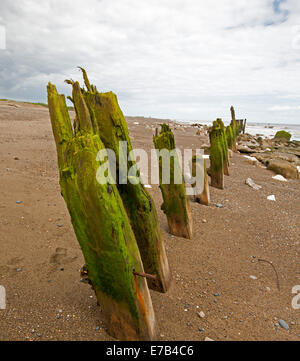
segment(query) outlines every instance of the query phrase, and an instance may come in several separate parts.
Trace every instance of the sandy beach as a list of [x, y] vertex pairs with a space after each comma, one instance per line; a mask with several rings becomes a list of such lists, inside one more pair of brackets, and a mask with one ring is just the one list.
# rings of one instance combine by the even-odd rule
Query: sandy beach
[[[271, 178], [275, 175], [271, 171], [252, 165], [240, 154], [234, 154], [231, 160], [230, 176], [225, 178], [225, 190], [211, 189], [212, 204], [208, 207], [191, 202], [194, 225], [194, 237], [191, 241], [171, 236], [168, 232], [167, 220], [160, 208], [162, 203], [161, 192], [156, 184], [149, 190], [155, 201], [173, 277], [172, 285], [167, 295], [151, 292], [157, 323], [159, 340], [203, 340], [207, 337], [217, 341], [236, 340], [277, 340], [300, 341], [300, 311], [292, 308], [292, 288], [300, 283], [300, 203], [299, 180], [291, 179], [284, 183]], [[5, 287], [7, 295], [7, 309], [0, 311], [0, 340], [112, 340], [106, 332], [101, 310], [97, 305], [95, 294], [89, 286], [80, 282], [80, 270], [84, 263], [59, 186], [56, 150], [47, 107], [0, 101], [0, 279], [0, 285]], [[127, 117], [133, 147], [150, 151], [153, 147], [153, 128], [162, 122], [156, 119]], [[203, 136], [198, 136], [196, 127], [182, 126], [174, 131], [177, 148], [199, 148], [209, 141]], [[244, 183], [249, 177], [263, 187], [257, 192]], [[286, 330], [278, 325], [278, 320], [285, 320], [291, 329]], [[273, 268], [266, 261], [273, 263], [279, 277], [279, 285]], [[268, 195], [276, 195], [276, 202], [267, 200]], [[222, 204], [223, 208], [217, 208], [215, 204]], [[200, 312], [204, 312], [204, 318], [199, 317]]]

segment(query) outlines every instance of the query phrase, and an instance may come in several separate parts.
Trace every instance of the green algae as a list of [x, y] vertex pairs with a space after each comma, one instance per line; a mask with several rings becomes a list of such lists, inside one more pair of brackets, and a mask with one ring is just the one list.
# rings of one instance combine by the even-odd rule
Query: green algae
[[[169, 184], [165, 184], [163, 177], [163, 157], [159, 155], [159, 172], [160, 188], [162, 193], [163, 201], [162, 209], [167, 216], [170, 230], [172, 234], [187, 238], [192, 238], [192, 223], [189, 202], [186, 193], [185, 184], [177, 154], [175, 150], [176, 148], [174, 136], [168, 125], [162, 123], [160, 134], [157, 128], [155, 135], [153, 138], [155, 148], [160, 152], [165, 150], [169, 152], [172, 152], [170, 158], [170, 180]], [[181, 179], [180, 182], [175, 179], [175, 174], [180, 174]]]
[[[75, 233], [84, 255], [91, 282], [108, 323], [113, 317], [117, 317], [122, 321], [118, 329], [109, 329], [113, 326], [108, 324], [108, 329], [113, 336], [126, 339], [126, 332], [131, 332], [141, 339], [151, 339], [154, 330], [150, 330], [148, 317], [155, 319], [154, 318], [150, 296], [144, 279], [139, 279], [138, 283], [143, 296], [150, 307], [148, 316], [144, 312], [137, 296], [136, 281], [133, 270], [140, 272], [144, 271], [136, 241], [126, 212], [116, 185], [99, 184], [96, 179], [96, 174], [99, 164], [96, 159], [98, 153], [104, 146], [99, 136], [94, 132], [89, 114], [83, 104], [79, 93], [74, 95], [77, 123], [77, 133], [73, 132], [65, 101], [64, 96], [58, 95], [55, 86], [48, 84], [48, 100], [53, 131], [57, 147], [61, 192], [68, 208]], [[118, 304], [117, 308], [111, 309], [112, 301]]]

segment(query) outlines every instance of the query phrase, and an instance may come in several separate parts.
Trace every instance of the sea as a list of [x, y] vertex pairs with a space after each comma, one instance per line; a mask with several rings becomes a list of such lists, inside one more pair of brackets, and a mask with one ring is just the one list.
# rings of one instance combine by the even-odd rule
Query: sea
[[[256, 136], [260, 136], [270, 138], [274, 138], [274, 137], [278, 131], [284, 130], [293, 135], [291, 140], [295, 140], [300, 141], [300, 124], [285, 124], [273, 123], [275, 124], [269, 123], [260, 123], [248, 122], [246, 128], [246, 133]], [[195, 124], [196, 123], [206, 125], [211, 125], [213, 122], [205, 121], [195, 121], [191, 122], [191, 121], [187, 122], [187, 121], [176, 120], [176, 122], [183, 123]], [[226, 123], [225, 121], [225, 125], [229, 125]]]
[[283, 130], [284, 130], [292, 134], [292, 140], [296, 140], [300, 141], [300, 124], [293, 124], [289, 125], [285, 124], [275, 124], [253, 123], [249, 123], [246, 128], [246, 132], [254, 136], [259, 135], [270, 138], [274, 137], [278, 131]]

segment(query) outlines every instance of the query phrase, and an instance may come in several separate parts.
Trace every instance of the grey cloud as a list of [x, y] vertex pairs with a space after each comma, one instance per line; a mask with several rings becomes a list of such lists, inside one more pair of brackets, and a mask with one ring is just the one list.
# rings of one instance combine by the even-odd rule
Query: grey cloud
[[[46, 0], [42, 2], [36, 0], [18, 1], [0, 0], [0, 23], [7, 27], [7, 51], [0, 50], [0, 96], [27, 100], [46, 101], [45, 87], [48, 81], [55, 83], [61, 92], [69, 93], [70, 89], [64, 83], [65, 78], [81, 79], [76, 66], [80, 65], [86, 68], [92, 81], [103, 91], [112, 90], [116, 92], [125, 113], [135, 115], [149, 115], [167, 118], [208, 120], [220, 116], [228, 117], [228, 107], [235, 103], [247, 117], [253, 117], [253, 121], [272, 121], [275, 113], [268, 110], [281, 102], [291, 101], [284, 96], [300, 93], [300, 86], [297, 80], [299, 51], [292, 48], [292, 27], [296, 24], [300, 11], [299, 1], [287, 0], [280, 8], [289, 14], [284, 24], [280, 21], [282, 13], [274, 11], [272, 0], [254, 0], [250, 2], [238, 0], [213, 0], [209, 2], [196, 0], [155, 0], [148, 2], [136, 0], [70, 1]], [[297, 122], [299, 113], [283, 113], [282, 121]], [[287, 105], [294, 107], [299, 100], [295, 99]], [[263, 26], [271, 21], [273, 26]]]

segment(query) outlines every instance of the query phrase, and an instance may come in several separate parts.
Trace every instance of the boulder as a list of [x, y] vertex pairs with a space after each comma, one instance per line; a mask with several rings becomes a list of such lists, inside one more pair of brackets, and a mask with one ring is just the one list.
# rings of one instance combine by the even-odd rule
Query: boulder
[[255, 157], [244, 155], [244, 158], [252, 165], [258, 165], [259, 162]]
[[252, 154], [250, 153], [255, 153], [258, 151], [254, 149], [251, 149], [246, 145], [241, 144], [237, 146], [237, 150], [241, 153]]
[[298, 170], [296, 166], [285, 160], [281, 160], [278, 159], [274, 160], [270, 160], [268, 164], [267, 163], [267, 168], [272, 171], [283, 176], [288, 179], [298, 179], [299, 177]]
[[292, 136], [290, 133], [283, 130], [278, 132], [277, 132], [275, 136], [274, 140], [278, 141], [282, 141], [285, 142], [290, 141], [290, 140]]
[[262, 153], [256, 153], [252, 155], [261, 162], [266, 165], [268, 165], [271, 160], [281, 160], [286, 161], [293, 164], [294, 165], [300, 165], [300, 161], [299, 158], [295, 155], [290, 153], [276, 152], [266, 152]]

